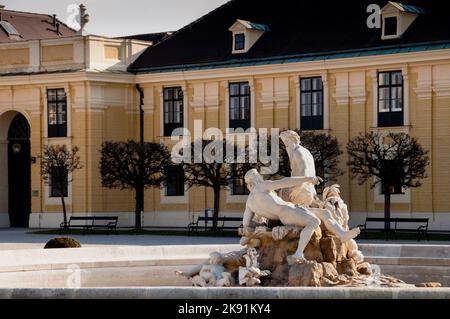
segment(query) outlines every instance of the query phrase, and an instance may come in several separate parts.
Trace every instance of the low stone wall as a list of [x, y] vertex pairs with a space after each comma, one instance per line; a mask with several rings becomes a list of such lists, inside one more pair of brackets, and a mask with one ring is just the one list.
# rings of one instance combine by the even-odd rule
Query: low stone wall
[[[190, 284], [185, 278], [173, 275], [175, 270], [185, 270], [207, 259], [210, 252], [217, 251], [223, 253], [241, 249], [241, 245], [197, 245], [193, 246], [157, 246], [147, 247], [123, 246], [99, 248], [63, 249], [42, 250], [38, 249], [6, 251], [0, 251], [0, 287], [7, 288], [9, 292], [14, 291], [8, 288], [32, 288], [45, 287], [50, 288], [71, 287], [70, 276], [78, 266], [81, 278], [80, 287], [157, 286], [186, 286]], [[383, 274], [391, 275], [410, 283], [429, 282], [440, 282], [445, 286], [450, 287], [450, 245], [360, 244], [360, 248], [370, 263], [379, 265]]]
[[450, 299], [450, 288], [413, 288], [409, 289], [397, 288], [347, 288], [337, 287], [333, 288], [285, 287], [263, 287], [249, 288], [243, 287], [231, 288], [167, 287], [157, 287], [153, 288], [112, 288], [52, 289], [10, 289], [0, 288], [0, 299], [9, 299], [13, 298], [28, 299], [109, 299], [223, 299], [249, 299], [253, 300], [260, 299]]

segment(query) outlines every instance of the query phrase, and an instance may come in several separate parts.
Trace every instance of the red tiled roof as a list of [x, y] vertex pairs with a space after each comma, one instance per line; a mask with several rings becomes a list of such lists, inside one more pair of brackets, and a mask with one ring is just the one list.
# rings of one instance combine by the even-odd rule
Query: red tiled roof
[[10, 38], [3, 28], [0, 27], [0, 43], [7, 43], [31, 40], [48, 39], [53, 39], [73, 36], [78, 35], [76, 31], [70, 28], [64, 23], [57, 19], [57, 21], [60, 25], [59, 30], [59, 34], [56, 33], [56, 29], [52, 23], [53, 18], [51, 15], [32, 13], [22, 12], [7, 10], [2, 10], [2, 20], [8, 22], [17, 30], [21, 37], [19, 38]]

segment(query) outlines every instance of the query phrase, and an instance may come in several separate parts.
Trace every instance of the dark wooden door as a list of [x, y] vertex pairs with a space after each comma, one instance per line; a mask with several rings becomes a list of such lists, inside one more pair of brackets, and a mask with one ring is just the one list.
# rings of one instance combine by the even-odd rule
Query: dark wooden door
[[8, 144], [8, 164], [9, 214], [11, 227], [28, 227], [29, 217], [31, 210], [31, 155], [30, 153], [29, 126], [27, 121], [23, 115], [19, 114], [12, 121], [8, 134], [9, 143]]

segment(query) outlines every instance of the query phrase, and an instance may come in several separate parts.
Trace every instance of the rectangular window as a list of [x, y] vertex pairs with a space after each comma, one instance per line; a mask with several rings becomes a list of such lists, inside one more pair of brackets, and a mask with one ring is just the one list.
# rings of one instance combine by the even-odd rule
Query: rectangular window
[[397, 17], [388, 17], [384, 18], [384, 36], [393, 36], [397, 35]]
[[47, 99], [48, 121], [48, 137], [67, 137], [67, 99], [66, 94], [64, 89], [47, 89]]
[[184, 170], [182, 165], [173, 165], [168, 169], [166, 173], [167, 175], [166, 196], [184, 196], [185, 190], [185, 181]]
[[62, 197], [60, 196], [68, 197], [68, 173], [66, 169], [64, 168], [55, 168], [52, 174], [51, 175], [51, 179], [50, 184], [51, 192], [50, 197]]
[[378, 75], [378, 127], [403, 126], [403, 77], [401, 71], [392, 71], [388, 72], [380, 72]]
[[163, 93], [163, 105], [164, 132], [164, 136], [171, 136], [173, 131], [178, 128], [183, 128], [184, 125], [183, 120], [183, 92], [181, 87], [175, 87], [171, 88], [164, 88]]
[[300, 78], [300, 107], [301, 113], [300, 126], [302, 130], [320, 130], [324, 128], [323, 121], [323, 85], [321, 77], [313, 77], [309, 78]]
[[243, 34], [235, 34], [235, 51], [242, 50], [246, 49], [245, 48], [245, 35]]
[[234, 129], [239, 128], [246, 130], [251, 127], [250, 114], [250, 86], [248, 82], [242, 82], [240, 83], [230, 83], [229, 90], [229, 127]]
[[239, 176], [239, 174], [237, 174], [236, 164], [234, 164], [232, 168], [233, 177], [232, 186], [232, 195], [248, 195], [249, 191], [246, 185], [245, 181], [244, 176]]

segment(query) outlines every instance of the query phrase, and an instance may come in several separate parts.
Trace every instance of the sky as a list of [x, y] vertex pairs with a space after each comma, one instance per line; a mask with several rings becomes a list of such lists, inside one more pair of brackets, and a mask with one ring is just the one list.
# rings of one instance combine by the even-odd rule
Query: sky
[[186, 25], [219, 6], [227, 2], [229, 0], [77, 0], [0, 0], [0, 4], [6, 5], [6, 9], [21, 11], [51, 14], [56, 14], [61, 21], [66, 22], [70, 17], [71, 13], [67, 12], [67, 8], [72, 4], [78, 5], [82, 3], [87, 7], [87, 12], [90, 16], [90, 20], [85, 29], [92, 34], [108, 36], [116, 36], [168, 31], [174, 31]]

